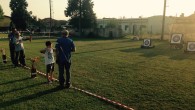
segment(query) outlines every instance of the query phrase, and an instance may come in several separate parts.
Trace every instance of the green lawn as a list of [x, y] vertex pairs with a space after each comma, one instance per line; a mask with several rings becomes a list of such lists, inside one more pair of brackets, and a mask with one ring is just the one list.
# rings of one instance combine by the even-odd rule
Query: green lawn
[[[105, 97], [122, 103], [137, 110], [191, 110], [195, 109], [195, 68], [195, 54], [184, 54], [183, 50], [172, 50], [169, 46], [169, 42], [156, 40], [153, 42], [156, 47], [152, 49], [141, 49], [140, 47], [143, 41], [132, 41], [128, 39], [102, 40], [104, 39], [74, 39], [78, 50], [72, 55], [72, 82], [73, 86], [92, 92]], [[43, 84], [46, 82], [46, 78], [39, 76], [35, 79], [30, 79], [30, 71], [20, 68], [16, 68], [10, 67], [10, 62], [4, 66], [1, 62], [0, 65], [0, 109], [34, 109], [62, 109], [85, 110], [108, 110], [121, 109], [117, 107], [91, 96], [89, 96], [84, 93], [72, 89], [60, 91], [55, 89], [58, 84], [57, 82], [52, 85]], [[45, 68], [42, 56], [39, 52], [40, 49], [45, 48], [45, 43], [46, 39], [41, 40], [34, 40], [30, 43], [29, 41], [25, 41], [25, 52], [27, 58], [39, 56], [42, 58], [37, 65], [39, 70], [44, 72]], [[0, 48], [5, 47], [9, 55], [7, 41], [0, 41]], [[58, 76], [57, 70], [57, 65], [55, 65], [55, 77]], [[55, 45], [55, 39], [50, 39], [52, 41]], [[28, 60], [27, 63], [30, 67], [30, 63]]]
[[6, 34], [0, 33], [0, 38], [7, 38], [8, 36], [8, 34]]

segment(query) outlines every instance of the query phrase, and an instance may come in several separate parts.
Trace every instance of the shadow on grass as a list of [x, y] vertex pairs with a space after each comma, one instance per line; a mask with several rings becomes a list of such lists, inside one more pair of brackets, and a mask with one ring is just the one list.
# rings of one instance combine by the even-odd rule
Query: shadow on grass
[[130, 47], [128, 46], [124, 46], [122, 47], [110, 48], [102, 49], [90, 51], [81, 52], [75, 53], [73, 54], [81, 54], [88, 53], [99, 52], [103, 51], [112, 50], [123, 48]]
[[60, 90], [60, 89], [56, 87], [57, 88], [54, 88], [44, 91], [39, 92], [35, 94], [30, 95], [16, 99], [12, 99], [14, 100], [7, 101], [0, 103], [0, 108], [2, 108], [2, 109], [9, 106], [17, 104], [28, 101], [29, 100], [35, 99], [42, 96], [56, 92]]
[[4, 83], [0, 83], [0, 85], [4, 85], [13, 83], [21, 81], [23, 81], [31, 79], [32, 78], [29, 77], [25, 78], [16, 80], [10, 81]]
[[13, 68], [14, 67], [11, 63], [10, 65], [4, 64], [0, 64], [0, 70], [4, 70]]
[[154, 57], [159, 55], [163, 55], [162, 54], [158, 54], [160, 53], [153, 51], [155, 50], [150, 49], [146, 49], [136, 48], [131, 48], [129, 49], [125, 49], [120, 51], [123, 52], [131, 52], [142, 53], [141, 57], [142, 56], [147, 57]]
[[130, 52], [141, 53], [140, 57], [141, 56], [146, 57], [152, 58], [150, 57], [163, 56], [168, 56], [170, 59], [175, 60], [179, 60], [192, 59], [191, 55], [189, 54], [185, 54], [183, 50], [182, 48], [182, 50], [176, 49], [170, 49], [169, 45], [167, 43], [167, 46], [164, 42], [163, 44], [156, 45], [155, 48], [146, 49], [138, 48], [133, 48], [121, 50], [119, 51], [124, 52]]
[[88, 38], [84, 37], [86, 38], [76, 37], [69, 37], [75, 41], [95, 41], [108, 40], [113, 40], [110, 38], [101, 37], [95, 38]]
[[32, 88], [40, 85], [45, 84], [45, 82], [41, 82], [43, 83], [33, 84], [35, 85], [30, 85], [26, 87], [13, 89], [9, 91], [1, 92], [0, 91], [0, 95], [7, 94], [8, 93], [15, 92], [21, 90]]

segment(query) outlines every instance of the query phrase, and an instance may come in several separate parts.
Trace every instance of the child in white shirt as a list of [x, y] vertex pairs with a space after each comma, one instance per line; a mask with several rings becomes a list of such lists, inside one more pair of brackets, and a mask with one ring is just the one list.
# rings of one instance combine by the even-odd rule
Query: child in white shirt
[[54, 56], [54, 51], [55, 51], [52, 47], [52, 43], [50, 41], [46, 41], [45, 46], [46, 44], [46, 48], [40, 51], [40, 52], [44, 54], [46, 69], [46, 74], [47, 80], [49, 84], [52, 83], [53, 79], [54, 65], [55, 61]]

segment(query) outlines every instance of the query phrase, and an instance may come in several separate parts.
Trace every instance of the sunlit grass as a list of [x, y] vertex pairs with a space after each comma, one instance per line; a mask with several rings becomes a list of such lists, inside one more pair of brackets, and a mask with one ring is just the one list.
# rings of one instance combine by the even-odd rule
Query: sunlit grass
[[[153, 42], [156, 47], [152, 49], [141, 49], [140, 47], [143, 41], [133, 41], [129, 39], [105, 40], [99, 39], [75, 39], [75, 43], [77, 47], [76, 53], [73, 53], [72, 60], [72, 85], [84, 89], [122, 103], [139, 110], [173, 110], [177, 109], [186, 110], [194, 109], [195, 97], [195, 79], [194, 71], [195, 64], [194, 60], [195, 60], [194, 54], [184, 54], [182, 50], [171, 50], [167, 41], [161, 41], [155, 40]], [[17, 107], [21, 109], [29, 108], [30, 109], [75, 109], [73, 110], [82, 109], [106, 109], [104, 110], [113, 109], [118, 109], [109, 104], [74, 90], [65, 90], [65, 92], [52, 90], [52, 89], [59, 84], [56, 83], [51, 86], [41, 84], [47, 80], [43, 76], [33, 80], [29, 79], [30, 75], [28, 70], [17, 68], [10, 68], [12, 69], [0, 70], [1, 86], [1, 105], [7, 109], [13, 109]], [[34, 40], [30, 43], [29, 41], [25, 41], [25, 52], [27, 58], [39, 56], [43, 56], [39, 52], [40, 49], [45, 48], [44, 42], [47, 40], [51, 40], [55, 46], [56, 39], [45, 39], [43, 40]], [[36, 68], [45, 72], [45, 68], [42, 57]], [[57, 65], [55, 65], [55, 77], [58, 77]], [[0, 44], [7, 45], [7, 41], [0, 41]], [[13, 91], [15, 91], [15, 95], [12, 95]], [[30, 66], [30, 60], [27, 64]], [[14, 82], [7, 84], [7, 82]], [[53, 98], [53, 101], [49, 100]], [[49, 105], [44, 107], [43, 105]]]
[[8, 34], [6, 34], [0, 33], [0, 38], [8, 38]]

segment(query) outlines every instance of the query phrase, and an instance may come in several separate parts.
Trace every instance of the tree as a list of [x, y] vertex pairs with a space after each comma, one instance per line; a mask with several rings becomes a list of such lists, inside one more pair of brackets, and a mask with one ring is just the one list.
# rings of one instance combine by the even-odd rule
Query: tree
[[4, 15], [3, 9], [2, 8], [0, 4], [0, 19], [2, 19]]
[[[94, 12], [93, 11], [93, 7], [94, 5], [92, 1], [90, 0], [81, 0], [81, 25], [82, 27], [80, 28], [87, 29], [91, 28], [89, 29], [96, 27], [96, 16]], [[71, 25], [75, 28], [79, 29], [79, 25], [80, 9], [80, 0], [68, 0], [68, 6], [65, 11], [65, 15], [68, 17], [71, 17], [69, 21], [70, 25]]]
[[25, 30], [27, 28], [27, 24], [29, 16], [30, 16], [27, 10], [28, 2], [27, 4], [26, 0], [11, 0], [9, 5], [11, 10], [12, 10], [11, 15], [11, 19], [13, 23], [13, 25], [14, 23], [17, 29]]

